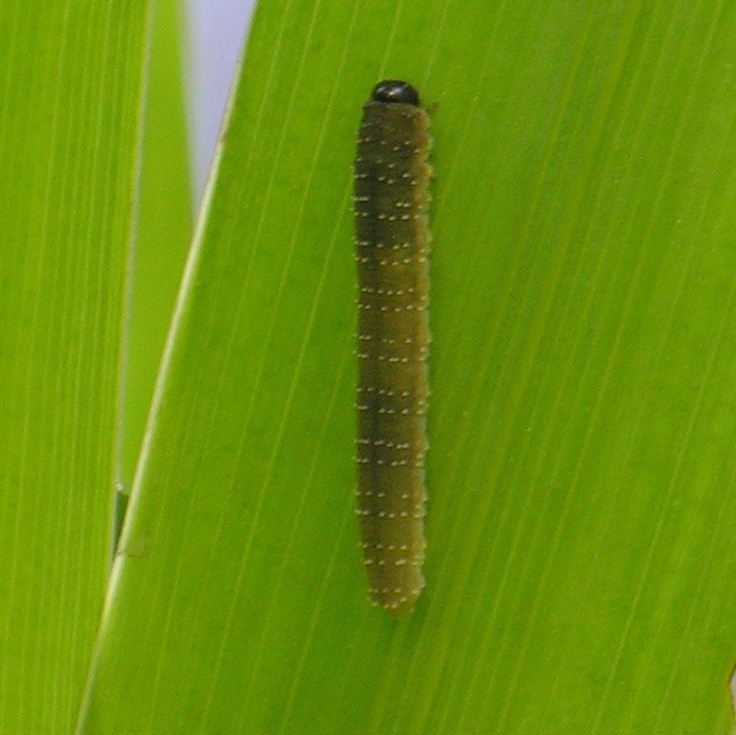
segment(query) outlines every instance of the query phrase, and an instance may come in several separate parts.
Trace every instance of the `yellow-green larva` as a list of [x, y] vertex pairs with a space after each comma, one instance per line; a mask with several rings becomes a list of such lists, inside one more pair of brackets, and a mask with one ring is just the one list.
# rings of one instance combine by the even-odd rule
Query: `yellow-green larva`
[[422, 569], [425, 551], [424, 531], [426, 427], [428, 388], [427, 358], [430, 339], [428, 320], [429, 273], [427, 260], [430, 238], [427, 216], [431, 170], [427, 162], [431, 142], [428, 115], [420, 106], [417, 91], [405, 82], [390, 80], [379, 83], [363, 108], [355, 162], [356, 255], [358, 280], [357, 511], [360, 519], [363, 554], [372, 599], [395, 617], [410, 610], [425, 584]]

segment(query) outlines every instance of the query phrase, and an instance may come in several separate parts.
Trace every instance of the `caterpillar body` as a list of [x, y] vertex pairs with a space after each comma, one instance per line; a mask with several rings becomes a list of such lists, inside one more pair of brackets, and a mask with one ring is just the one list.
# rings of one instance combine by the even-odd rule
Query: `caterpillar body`
[[395, 617], [411, 610], [423, 587], [425, 488], [426, 418], [428, 395], [427, 361], [430, 338], [428, 320], [429, 282], [428, 255], [430, 237], [427, 218], [431, 170], [427, 162], [431, 143], [428, 114], [420, 107], [417, 91], [405, 82], [390, 80], [379, 83], [363, 107], [354, 170], [357, 274], [358, 278], [357, 497], [364, 561], [372, 600]]

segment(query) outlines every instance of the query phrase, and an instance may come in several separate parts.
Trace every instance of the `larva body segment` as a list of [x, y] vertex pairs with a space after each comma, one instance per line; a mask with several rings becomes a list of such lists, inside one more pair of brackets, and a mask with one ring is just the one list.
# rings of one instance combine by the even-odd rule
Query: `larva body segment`
[[429, 273], [427, 260], [430, 238], [427, 217], [431, 171], [427, 159], [431, 143], [428, 114], [420, 107], [416, 91], [404, 82], [387, 81], [376, 86], [372, 98], [364, 105], [355, 165], [356, 254], [358, 278], [357, 512], [360, 519], [364, 561], [373, 601], [395, 616], [410, 611], [424, 584], [422, 569], [425, 547], [423, 522], [425, 497], [424, 460], [427, 447], [426, 418], [428, 392], [427, 360], [429, 343], [428, 308]]

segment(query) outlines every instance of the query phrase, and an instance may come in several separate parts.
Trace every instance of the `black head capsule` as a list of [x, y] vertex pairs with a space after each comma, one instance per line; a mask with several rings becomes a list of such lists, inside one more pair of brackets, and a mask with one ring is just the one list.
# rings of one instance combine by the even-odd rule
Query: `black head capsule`
[[394, 103], [407, 104], [415, 106], [419, 106], [420, 102], [418, 93], [414, 87], [407, 82], [396, 80], [384, 80], [375, 86], [372, 93], [372, 100], [385, 103]]

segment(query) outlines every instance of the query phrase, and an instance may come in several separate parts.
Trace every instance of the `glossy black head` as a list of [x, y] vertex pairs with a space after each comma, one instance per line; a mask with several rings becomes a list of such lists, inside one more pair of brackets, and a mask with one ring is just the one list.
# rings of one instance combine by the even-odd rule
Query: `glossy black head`
[[395, 80], [384, 80], [376, 85], [372, 93], [372, 100], [385, 103], [398, 103], [419, 106], [420, 102], [418, 93], [414, 87], [407, 82]]

